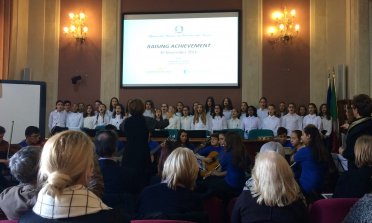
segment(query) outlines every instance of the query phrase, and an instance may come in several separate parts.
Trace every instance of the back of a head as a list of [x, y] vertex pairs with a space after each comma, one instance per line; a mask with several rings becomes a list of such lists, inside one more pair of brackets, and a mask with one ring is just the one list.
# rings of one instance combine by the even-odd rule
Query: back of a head
[[[80, 131], [69, 130], [57, 134], [50, 138], [46, 143], [43, 148], [40, 160], [39, 183], [43, 185], [42, 192], [48, 194], [54, 198], [59, 198], [65, 188], [78, 184], [81, 177], [87, 174], [87, 170], [93, 166], [93, 144], [89, 137], [84, 133]], [[89, 181], [88, 176], [86, 176], [86, 181]]]
[[271, 207], [277, 206], [282, 207], [287, 206], [297, 200], [299, 195], [300, 189], [298, 185], [294, 179], [294, 176], [292, 171], [284, 157], [277, 153], [273, 151], [264, 151], [266, 152], [259, 153], [256, 158], [255, 165], [252, 172], [253, 183], [251, 191], [253, 197], [258, 197], [258, 204], [264, 204]]
[[40, 132], [39, 128], [35, 126], [28, 126], [25, 131], [25, 135], [27, 136], [31, 136], [33, 134], [39, 134]]
[[306, 146], [309, 147], [312, 153], [313, 158], [318, 161], [320, 162], [324, 162], [327, 160], [328, 154], [327, 150], [326, 150], [322, 139], [318, 129], [315, 125], [311, 124], [308, 124], [303, 130], [303, 131], [306, 135], [310, 135], [310, 140]]
[[198, 173], [199, 169], [196, 159], [193, 153], [190, 149], [180, 147], [176, 149], [169, 155], [164, 164], [164, 168], [162, 174], [162, 181], [166, 180], [169, 188], [176, 190], [177, 186], [183, 186], [183, 187], [191, 190], [194, 188]]
[[357, 109], [358, 109], [358, 114], [362, 117], [367, 117], [371, 116], [372, 110], [372, 100], [368, 95], [364, 94], [361, 94], [354, 96], [352, 102], [352, 106]]
[[134, 99], [129, 103], [129, 112], [132, 116], [137, 115], [142, 115], [145, 111], [145, 105], [142, 99], [138, 98]]
[[372, 136], [368, 135], [364, 135], [360, 137], [356, 141], [354, 149], [355, 151], [355, 164], [360, 168], [366, 166], [372, 167]]
[[96, 154], [100, 157], [112, 157], [117, 150], [118, 137], [116, 133], [110, 130], [104, 130], [106, 131], [101, 131], [97, 132], [97, 133], [94, 140], [95, 149], [94, 149]]
[[233, 165], [242, 169], [246, 168], [246, 150], [242, 140], [242, 137], [237, 133], [239, 132], [232, 131], [228, 132], [225, 136], [225, 143], [226, 143], [225, 147], [225, 151], [227, 152], [232, 150], [233, 156]]
[[35, 146], [29, 146], [23, 148], [13, 155], [10, 159], [9, 166], [12, 174], [16, 179], [22, 183], [26, 184], [31, 183], [36, 183], [38, 171], [39, 169], [39, 163], [41, 152], [41, 147]]
[[274, 142], [267, 142], [269, 143], [265, 143], [262, 147], [261, 146], [260, 153], [262, 152], [269, 151], [273, 151], [278, 153], [284, 157], [285, 157], [285, 152], [283, 147], [280, 143]]

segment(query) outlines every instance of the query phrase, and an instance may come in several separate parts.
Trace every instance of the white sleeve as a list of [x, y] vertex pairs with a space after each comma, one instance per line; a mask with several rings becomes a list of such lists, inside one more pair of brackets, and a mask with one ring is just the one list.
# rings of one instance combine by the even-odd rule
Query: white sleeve
[[48, 126], [49, 127], [49, 131], [51, 132], [53, 123], [53, 117], [52, 116], [53, 112], [50, 113], [50, 114]]
[[180, 118], [177, 117], [176, 124], [176, 129], [180, 130], [181, 126], [181, 125], [180, 121], [181, 122]]
[[227, 121], [225, 117], [223, 115], [222, 117], [222, 129], [227, 129]]
[[70, 127], [70, 123], [69, 116], [67, 116], [66, 121], [66, 127], [70, 128], [68, 127]]
[[241, 120], [241, 124], [240, 127], [244, 132], [245, 130], [245, 125], [244, 120], [245, 119]]
[[259, 117], [257, 121], [258, 121], [258, 129], [262, 129], [261, 119]]
[[279, 120], [274, 127], [273, 132], [275, 137], [276, 135], [277, 137], [277, 133], [279, 126], [280, 128], [280, 118]]
[[302, 130], [303, 128], [302, 127], [302, 123], [300, 118], [298, 116], [298, 121], [299, 119], [298, 124], [298, 130]]
[[286, 126], [286, 119], [284, 115], [281, 121], [281, 127], [283, 127], [287, 129]]
[[195, 125], [192, 119], [191, 124], [191, 130], [195, 130]]
[[[207, 130], [212, 131], [213, 125], [213, 120], [212, 122], [213, 117], [209, 117], [211, 118], [207, 118]], [[209, 123], [208, 121], [209, 119]]]
[[79, 128], [83, 127], [83, 118], [84, 120], [83, 115], [82, 113], [80, 117]]

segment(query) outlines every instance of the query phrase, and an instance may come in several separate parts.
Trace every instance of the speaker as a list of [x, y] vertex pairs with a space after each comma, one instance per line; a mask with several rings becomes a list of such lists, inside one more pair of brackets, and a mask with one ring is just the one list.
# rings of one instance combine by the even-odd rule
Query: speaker
[[31, 81], [32, 69], [33, 68], [24, 68], [23, 79], [21, 80], [26, 81]]
[[338, 64], [337, 67], [337, 71], [335, 79], [336, 83], [335, 82], [336, 88], [337, 100], [342, 100], [346, 99], [346, 81], [345, 68], [344, 64]]

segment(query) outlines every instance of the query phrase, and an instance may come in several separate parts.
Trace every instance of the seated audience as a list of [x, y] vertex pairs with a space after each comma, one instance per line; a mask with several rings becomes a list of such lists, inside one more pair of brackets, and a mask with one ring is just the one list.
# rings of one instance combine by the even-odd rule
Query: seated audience
[[364, 195], [360, 200], [356, 202], [352, 208], [351, 208], [349, 213], [345, 219], [344, 219], [343, 223], [350, 223], [371, 222], [372, 216], [372, 211], [371, 213], [372, 207], [372, 194], [370, 193], [365, 195]]
[[138, 199], [138, 204], [135, 210], [139, 213], [146, 213], [157, 212], [172, 213], [185, 214], [189, 212], [200, 212], [204, 210], [202, 196], [193, 191], [199, 170], [197, 162], [191, 150], [183, 148], [178, 148], [169, 155], [164, 164], [164, 168], [162, 174], [162, 183], [144, 188]]
[[262, 147], [261, 146], [260, 153], [267, 151], [273, 151], [278, 153], [284, 157], [285, 157], [285, 152], [281, 144], [276, 142], [269, 142], [265, 143]]
[[39, 179], [39, 183], [42, 187], [39, 193], [34, 207], [21, 216], [19, 223], [32, 222], [39, 222], [37, 223], [50, 222], [56, 223], [63, 222], [129, 222], [123, 214], [106, 206], [95, 194], [88, 190], [85, 186], [89, 181], [93, 171], [93, 144], [90, 138], [82, 132], [70, 130], [58, 134], [50, 138], [46, 143], [43, 149], [40, 160]]
[[333, 198], [361, 198], [366, 194], [372, 192], [372, 136], [365, 135], [358, 138], [355, 144], [355, 163], [358, 168], [353, 170], [345, 171], [340, 177], [337, 183], [333, 196]]
[[[124, 147], [123, 144], [124, 143], [120, 140], [117, 140], [117, 152], [121, 151]], [[110, 125], [105, 126], [105, 130], [110, 130], [116, 134], [116, 127], [114, 125], [108, 124]]]
[[293, 162], [299, 163], [302, 169], [300, 178], [296, 180], [305, 195], [310, 195], [314, 191], [320, 193], [323, 187], [325, 179], [326, 162], [328, 159], [328, 153], [325, 148], [319, 131], [316, 126], [310, 124], [303, 129], [301, 139], [306, 146], [298, 150], [296, 154], [291, 157], [291, 161]]
[[279, 127], [277, 133], [277, 137], [278, 135], [279, 140], [278, 142], [284, 147], [288, 147], [292, 148], [293, 151], [294, 148], [289, 140], [287, 140], [288, 130], [283, 127]]
[[34, 126], [28, 126], [25, 131], [25, 135], [26, 139], [19, 143], [18, 145], [21, 145], [23, 147], [32, 146], [37, 144], [39, 140], [40, 136], [40, 131], [38, 127]]
[[100, 157], [99, 162], [100, 169], [103, 176], [105, 193], [104, 192], [103, 201], [112, 207], [113, 207], [119, 204], [123, 204], [127, 205], [125, 199], [125, 193], [140, 193], [139, 188], [138, 177], [133, 169], [120, 166], [114, 159], [114, 155], [116, 154], [118, 137], [115, 133], [109, 130], [97, 132], [94, 140], [95, 150], [96, 155]]
[[41, 147], [32, 146], [28, 146], [21, 149], [20, 151], [13, 155], [9, 162], [9, 165], [12, 175], [21, 183], [17, 186], [9, 187], [3, 191], [0, 195], [0, 207], [4, 212], [8, 219], [13, 220], [19, 219], [22, 214], [32, 208], [36, 202], [38, 192], [37, 183], [37, 178], [39, 162], [41, 151]]
[[235, 204], [232, 216], [231, 223], [238, 223], [242, 222], [246, 223], [261, 222], [285, 222], [287, 223], [310, 222], [310, 217], [308, 213], [299, 187], [293, 177], [293, 174], [286, 160], [280, 155], [273, 151], [267, 151], [258, 154], [252, 173], [253, 183], [251, 188], [245, 188]]

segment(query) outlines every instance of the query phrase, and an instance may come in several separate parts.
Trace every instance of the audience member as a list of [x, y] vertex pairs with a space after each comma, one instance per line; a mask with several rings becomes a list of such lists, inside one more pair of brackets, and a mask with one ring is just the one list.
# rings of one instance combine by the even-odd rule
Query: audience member
[[365, 195], [360, 199], [360, 200], [356, 202], [352, 208], [351, 208], [349, 213], [345, 219], [344, 219], [343, 223], [354, 223], [359, 222], [357, 223], [364, 222], [371, 222], [372, 216], [372, 211], [371, 213], [372, 207], [372, 194], [370, 193]]
[[299, 187], [293, 177], [293, 174], [286, 160], [280, 155], [273, 151], [267, 151], [258, 154], [252, 174], [253, 182], [251, 189], [246, 188], [239, 197], [235, 205], [232, 216], [231, 223], [250, 222], [285, 222], [287, 223], [310, 222], [310, 218], [308, 213]]
[[46, 143], [43, 149], [40, 160], [39, 183], [42, 187], [40, 191], [35, 205], [32, 210], [28, 211], [22, 215], [19, 221], [20, 223], [31, 222], [51, 222], [55, 223], [62, 222], [129, 222], [123, 214], [106, 206], [96, 195], [84, 187], [89, 181], [93, 171], [93, 144], [90, 138], [80, 131], [69, 130], [58, 134], [50, 138]]
[[269, 142], [265, 143], [262, 147], [261, 146], [260, 153], [267, 151], [273, 151], [278, 153], [284, 157], [285, 157], [285, 152], [281, 144], [276, 142]]
[[37, 183], [37, 176], [39, 168], [39, 162], [41, 151], [41, 147], [32, 146], [28, 146], [23, 148], [18, 152], [12, 156], [10, 160], [9, 165], [12, 175], [21, 183], [17, 186], [10, 187], [4, 190], [0, 195], [0, 207], [4, 212], [8, 219], [13, 220], [19, 219], [22, 214], [27, 211], [31, 209], [35, 205], [37, 197], [38, 192]]
[[333, 194], [333, 198], [361, 198], [366, 194], [372, 192], [372, 136], [365, 135], [358, 138], [355, 144], [354, 151], [355, 149], [355, 163], [358, 168], [353, 170], [345, 171], [340, 177], [337, 183], [335, 190]]

